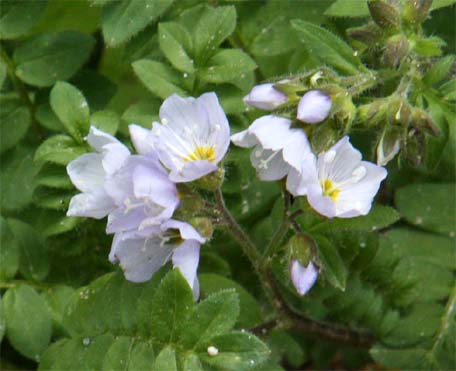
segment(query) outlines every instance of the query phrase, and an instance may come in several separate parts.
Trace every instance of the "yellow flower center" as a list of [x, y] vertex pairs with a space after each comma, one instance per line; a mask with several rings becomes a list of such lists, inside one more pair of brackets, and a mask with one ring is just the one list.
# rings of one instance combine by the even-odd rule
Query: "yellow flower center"
[[337, 201], [338, 197], [340, 193], [340, 190], [334, 187], [333, 183], [328, 179], [327, 179], [321, 184], [323, 191], [323, 195], [330, 197], [333, 201]]
[[214, 162], [215, 160], [215, 150], [213, 146], [197, 146], [195, 150], [184, 158], [185, 161], [187, 161], [206, 160], [210, 162]]

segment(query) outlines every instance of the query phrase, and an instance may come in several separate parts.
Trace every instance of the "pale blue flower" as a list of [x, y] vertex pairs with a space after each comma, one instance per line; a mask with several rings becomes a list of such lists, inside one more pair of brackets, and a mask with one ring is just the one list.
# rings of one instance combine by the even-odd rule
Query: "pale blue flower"
[[319, 123], [325, 120], [328, 116], [331, 109], [332, 103], [330, 96], [325, 94], [320, 91], [316, 90], [311, 90], [306, 93], [300, 100], [298, 106], [297, 115], [297, 119], [303, 122], [310, 124], [314, 124]]
[[255, 85], [252, 89], [243, 99], [244, 103], [251, 106], [264, 110], [272, 110], [280, 106], [288, 101], [288, 96], [285, 94], [274, 88], [274, 84], [270, 83], [264, 83], [266, 84]]
[[292, 282], [297, 291], [300, 295], [304, 295], [312, 288], [316, 281], [318, 277], [319, 273], [317, 268], [311, 260], [308, 265], [304, 266], [296, 260], [292, 260], [290, 266], [290, 274]]
[[154, 145], [160, 160], [170, 171], [170, 179], [175, 182], [187, 182], [195, 180], [217, 170], [217, 165], [225, 155], [229, 146], [229, 124], [215, 93], [206, 93], [197, 98], [189, 97], [183, 98], [175, 94], [172, 95], [163, 102], [159, 112], [161, 123], [153, 122]]
[[381, 182], [387, 177], [387, 169], [366, 161], [362, 161], [362, 154], [352, 146], [346, 135], [327, 151], [316, 156], [312, 155], [303, 156], [301, 166], [298, 171], [292, 170], [289, 177], [294, 178], [292, 184], [287, 184], [288, 189], [294, 196], [307, 195], [308, 203], [319, 213], [330, 218], [335, 217], [348, 218], [368, 214], [372, 206], [373, 200], [379, 189]]
[[155, 225], [142, 230], [136, 230], [121, 232], [115, 234], [109, 258], [112, 263], [119, 263], [127, 279], [133, 282], [143, 282], [149, 280], [156, 271], [171, 259], [174, 267], [179, 269], [189, 284], [193, 291], [196, 300], [199, 295], [199, 285], [197, 275], [197, 269], [199, 261], [200, 245], [206, 241], [190, 224], [175, 220], [170, 220], [159, 225]]
[[67, 167], [67, 172], [72, 182], [78, 190], [82, 192], [71, 199], [67, 215], [70, 216], [82, 216], [100, 219], [104, 217], [116, 207], [114, 200], [108, 195], [104, 187], [105, 181], [114, 173], [123, 166], [130, 154], [128, 149], [114, 137], [92, 126], [87, 137], [87, 141], [96, 152], [82, 155], [69, 163]]
[[235, 145], [242, 147], [254, 147], [250, 157], [252, 165], [256, 168], [258, 176], [261, 180], [270, 181], [278, 180], [286, 176], [289, 172], [291, 168], [299, 169], [301, 165], [301, 156], [311, 152], [310, 145], [304, 131], [297, 128], [291, 128], [291, 121], [285, 118], [271, 115], [261, 117], [254, 121], [248, 129], [233, 135], [231, 139]]

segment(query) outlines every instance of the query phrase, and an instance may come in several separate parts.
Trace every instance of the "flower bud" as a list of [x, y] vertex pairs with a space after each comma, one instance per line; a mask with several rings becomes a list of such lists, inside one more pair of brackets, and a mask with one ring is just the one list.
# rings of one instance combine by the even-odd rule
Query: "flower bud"
[[372, 0], [368, 1], [368, 5], [369, 11], [375, 23], [383, 29], [399, 29], [400, 25], [400, 14], [398, 10], [394, 6], [389, 4], [383, 0]]
[[295, 235], [291, 237], [286, 246], [292, 260], [297, 260], [299, 263], [307, 266], [311, 260], [313, 243], [311, 239], [303, 235]]
[[280, 91], [274, 88], [274, 84], [270, 83], [262, 84], [253, 87], [249, 94], [244, 97], [243, 100], [245, 104], [261, 109], [266, 110], [273, 110], [280, 106], [288, 101], [288, 96]]
[[291, 280], [296, 289], [300, 295], [304, 295], [312, 288], [316, 281], [318, 277], [318, 270], [311, 260], [306, 266], [301, 265], [298, 260], [292, 260], [290, 266], [290, 272]]
[[351, 28], [347, 30], [347, 35], [354, 40], [361, 42], [366, 45], [371, 46], [377, 42], [378, 42], [382, 35], [381, 29], [374, 23], [370, 23], [363, 26]]
[[201, 236], [208, 240], [212, 237], [213, 231], [213, 227], [212, 223], [210, 219], [206, 217], [194, 217], [189, 220], [189, 223], [199, 232]]
[[406, 4], [403, 11], [403, 18], [408, 21], [412, 23], [422, 23], [427, 17], [433, 0], [407, 0]]
[[219, 167], [216, 171], [212, 172], [201, 178], [193, 182], [194, 185], [199, 188], [206, 190], [213, 191], [220, 187], [222, 184], [224, 180], [224, 176], [225, 172], [223, 167]]
[[371, 103], [363, 105], [358, 108], [358, 119], [362, 124], [366, 124], [369, 126], [376, 126], [380, 124], [380, 123], [384, 121], [386, 115], [386, 111], [388, 107], [388, 103], [386, 99], [376, 99]]
[[384, 166], [396, 156], [400, 149], [401, 137], [401, 128], [397, 126], [393, 125], [386, 124], [377, 147], [377, 165]]
[[410, 49], [410, 45], [408, 39], [404, 35], [398, 34], [400, 35], [395, 35], [391, 37], [387, 40], [385, 50], [383, 55], [383, 59], [384, 63], [394, 68], [398, 67], [402, 61], [408, 54]]
[[414, 126], [418, 129], [423, 130], [427, 133], [433, 136], [437, 137], [441, 135], [441, 130], [435, 123], [431, 116], [427, 112], [422, 109], [414, 107], [412, 111], [412, 121]]
[[396, 95], [388, 98], [387, 115], [387, 122], [391, 123], [395, 123], [400, 125], [403, 127], [408, 127], [412, 119], [412, 109], [410, 105], [407, 100], [400, 96]]
[[180, 220], [188, 221], [192, 217], [197, 214], [203, 209], [204, 205], [204, 201], [199, 193], [186, 187], [182, 190], [182, 186], [178, 186], [179, 203], [179, 207], [174, 213], [173, 217]]
[[321, 122], [327, 118], [331, 109], [332, 103], [330, 96], [325, 94], [320, 91], [316, 90], [309, 90], [300, 100], [298, 106], [297, 119], [303, 122], [311, 124], [315, 124]]
[[413, 129], [408, 132], [407, 138], [407, 144], [401, 153], [404, 155], [405, 160], [414, 166], [418, 166], [422, 163], [424, 150], [425, 146], [425, 139], [424, 134], [419, 131]]
[[315, 126], [312, 132], [311, 141], [312, 148], [315, 153], [320, 153], [325, 151], [334, 144], [335, 144], [339, 137], [339, 133], [332, 120], [328, 120], [327, 122]]

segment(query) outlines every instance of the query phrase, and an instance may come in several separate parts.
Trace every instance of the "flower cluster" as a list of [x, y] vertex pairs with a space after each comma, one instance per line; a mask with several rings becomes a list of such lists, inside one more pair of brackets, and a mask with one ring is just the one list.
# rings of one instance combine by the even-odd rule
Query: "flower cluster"
[[[251, 156], [251, 163], [256, 168], [259, 178], [266, 181], [278, 180], [286, 177], [286, 188], [294, 196], [306, 196], [309, 203], [318, 213], [329, 218], [337, 217], [348, 218], [365, 215], [370, 211], [372, 203], [382, 181], [386, 178], [387, 172], [385, 168], [366, 161], [362, 161], [361, 153], [352, 146], [347, 135], [340, 139], [336, 144], [319, 154], [313, 153], [303, 126], [294, 126], [292, 120], [274, 115], [266, 115], [255, 120], [248, 129], [232, 136], [233, 143], [242, 147], [254, 147]], [[332, 103], [330, 96], [316, 90], [310, 90], [301, 97], [297, 106], [296, 120], [309, 124], [316, 124], [325, 120], [330, 114]], [[288, 96], [276, 89], [273, 84], [263, 84], [253, 88], [249, 95], [244, 98], [245, 103], [261, 109], [272, 110], [282, 106], [288, 102]], [[313, 262], [306, 267], [302, 266], [297, 260], [292, 260], [290, 269], [292, 281], [300, 294], [305, 294], [311, 287], [319, 274]]]
[[178, 183], [193, 181], [217, 170], [217, 165], [227, 151], [230, 139], [228, 121], [214, 93], [207, 93], [198, 98], [182, 98], [174, 94], [166, 99], [160, 109], [160, 123], [154, 121], [152, 131], [136, 125], [129, 125], [130, 136], [137, 153], [133, 154], [113, 136], [91, 126], [87, 141], [96, 152], [82, 155], [67, 165], [67, 171], [72, 182], [82, 192], [72, 198], [67, 215], [91, 217], [98, 219], [108, 217], [106, 232], [114, 236], [109, 258], [111, 262], [120, 264], [127, 279], [134, 282], [145, 282], [163, 265], [171, 259], [174, 267], [178, 267], [194, 291], [195, 298], [199, 297], [199, 287], [196, 273], [199, 260], [200, 244], [206, 241], [191, 224], [171, 218], [179, 206]]

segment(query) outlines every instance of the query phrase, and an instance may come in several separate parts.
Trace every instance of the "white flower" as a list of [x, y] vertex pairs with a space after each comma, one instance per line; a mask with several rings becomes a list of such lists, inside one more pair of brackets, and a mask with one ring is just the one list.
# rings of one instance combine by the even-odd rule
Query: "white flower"
[[261, 117], [254, 121], [250, 127], [246, 130], [233, 135], [231, 139], [235, 145], [242, 147], [254, 147], [251, 156], [252, 165], [256, 168], [259, 178], [266, 181], [272, 181], [280, 179], [287, 175], [291, 167], [299, 169], [301, 164], [301, 158], [303, 154], [310, 153], [310, 146], [304, 131], [300, 129], [290, 129], [291, 121], [285, 118], [270, 115]]
[[255, 85], [250, 92], [243, 99], [244, 103], [257, 108], [265, 110], [272, 110], [278, 107], [288, 101], [288, 96], [285, 94], [274, 88], [274, 84], [270, 83]]
[[291, 279], [293, 284], [300, 295], [304, 295], [312, 288], [316, 281], [319, 275], [318, 270], [311, 260], [306, 267], [300, 264], [298, 260], [292, 260], [290, 265], [290, 269]]
[[206, 241], [190, 224], [175, 220], [170, 220], [159, 225], [152, 226], [146, 229], [121, 232], [115, 234], [109, 258], [112, 263], [119, 263], [124, 272], [126, 279], [133, 282], [144, 282], [150, 279], [157, 270], [171, 259], [174, 267], [179, 269], [189, 284], [193, 291], [196, 300], [199, 295], [199, 285], [197, 277], [197, 269], [199, 261], [200, 245]]
[[327, 118], [331, 109], [332, 103], [331, 98], [327, 95], [317, 90], [311, 90], [306, 93], [299, 101], [297, 114], [297, 119], [303, 122], [311, 124], [315, 124], [321, 122]]
[[154, 136], [154, 144], [161, 162], [170, 170], [170, 179], [175, 182], [187, 182], [195, 180], [217, 170], [217, 165], [226, 153], [229, 145], [229, 125], [225, 114], [219, 103], [215, 93], [206, 93], [197, 98], [183, 98], [175, 94], [166, 99], [160, 109], [160, 115], [161, 123], [154, 122], [152, 131]]
[[96, 153], [90, 153], [80, 156], [68, 164], [67, 168], [67, 172], [73, 184], [82, 192], [71, 199], [67, 215], [70, 216], [84, 216], [99, 219], [104, 217], [115, 208], [115, 202], [106, 192], [104, 188], [105, 179], [121, 168], [126, 160], [130, 155], [129, 150], [114, 137], [94, 127], [91, 127], [87, 139], [88, 143], [96, 150]]
[[308, 203], [319, 213], [330, 218], [335, 217], [349, 218], [368, 214], [371, 208], [372, 203], [381, 183], [387, 176], [386, 169], [369, 162], [362, 161], [362, 154], [350, 144], [349, 139], [346, 135], [327, 151], [320, 154], [318, 159], [311, 155], [303, 157], [300, 170], [289, 175], [295, 179], [294, 187], [288, 187], [289, 191], [296, 196], [307, 194]]

